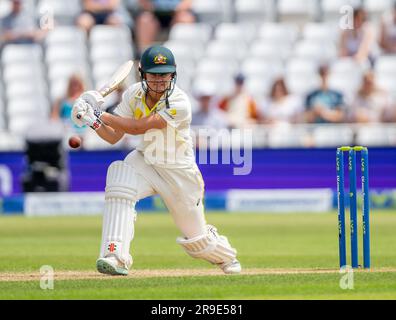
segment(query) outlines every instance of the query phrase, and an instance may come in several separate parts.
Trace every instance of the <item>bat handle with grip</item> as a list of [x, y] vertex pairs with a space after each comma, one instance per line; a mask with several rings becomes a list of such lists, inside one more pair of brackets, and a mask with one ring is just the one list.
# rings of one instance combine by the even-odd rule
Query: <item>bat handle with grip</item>
[[109, 87], [105, 87], [101, 89], [100, 88], [99, 93], [103, 96], [101, 97], [105, 97], [112, 92], [111, 88]]

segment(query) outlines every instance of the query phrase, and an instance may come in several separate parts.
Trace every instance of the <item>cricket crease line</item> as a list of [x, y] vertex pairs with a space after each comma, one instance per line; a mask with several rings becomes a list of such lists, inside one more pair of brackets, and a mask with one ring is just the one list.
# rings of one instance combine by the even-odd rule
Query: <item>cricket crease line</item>
[[[284, 269], [256, 268], [246, 268], [238, 275], [225, 275], [221, 270], [213, 269], [132, 269], [128, 276], [115, 276], [105, 275], [95, 271], [84, 270], [80, 271], [54, 270], [54, 280], [71, 280], [100, 279], [117, 279], [140, 278], [174, 277], [219, 276], [273, 275], [307, 274], [340, 274], [340, 269]], [[0, 272], [0, 282], [21, 281], [40, 281], [42, 275], [38, 272]], [[353, 269], [354, 272], [361, 273], [373, 273], [396, 272], [396, 268], [373, 268], [368, 270], [364, 269]]]

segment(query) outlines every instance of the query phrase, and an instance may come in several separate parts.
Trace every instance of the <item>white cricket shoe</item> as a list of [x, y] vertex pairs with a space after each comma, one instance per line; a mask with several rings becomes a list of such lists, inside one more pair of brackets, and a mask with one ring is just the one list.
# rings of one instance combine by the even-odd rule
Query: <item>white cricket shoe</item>
[[128, 275], [128, 268], [124, 263], [120, 262], [117, 258], [113, 256], [109, 256], [109, 257], [100, 258], [96, 261], [96, 265], [97, 269], [100, 273], [114, 275]]
[[223, 271], [224, 273], [229, 274], [239, 274], [241, 271], [241, 265], [239, 261], [235, 259], [235, 260], [232, 261], [228, 263], [220, 265], [220, 267]]

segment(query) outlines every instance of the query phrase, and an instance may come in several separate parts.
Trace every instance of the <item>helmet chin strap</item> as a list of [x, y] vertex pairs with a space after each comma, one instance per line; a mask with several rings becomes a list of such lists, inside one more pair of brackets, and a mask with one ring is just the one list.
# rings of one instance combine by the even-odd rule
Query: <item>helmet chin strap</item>
[[170, 81], [166, 81], [169, 82], [168, 88], [162, 91], [158, 91], [150, 87], [149, 82], [145, 79], [144, 74], [141, 70], [140, 74], [142, 82], [142, 87], [146, 94], [148, 94], [149, 90], [158, 94], [165, 94], [166, 109], [167, 108], [169, 108], [169, 101], [168, 99], [173, 92], [175, 86], [177, 75], [176, 71], [172, 77]]
[[165, 81], [158, 81], [160, 82], [167, 82], [167, 88], [161, 91], [156, 90], [150, 86], [150, 83], [152, 82], [156, 83], [157, 81], [150, 81], [144, 80], [146, 84], [148, 89], [151, 91], [156, 93], [161, 94], [165, 93], [165, 92], [170, 89], [169, 88], [171, 84], [171, 81], [173, 80]]

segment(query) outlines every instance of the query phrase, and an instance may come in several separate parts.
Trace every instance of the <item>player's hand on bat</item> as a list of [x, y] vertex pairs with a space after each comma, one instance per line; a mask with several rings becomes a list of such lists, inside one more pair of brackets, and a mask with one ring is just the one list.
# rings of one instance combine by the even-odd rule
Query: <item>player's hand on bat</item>
[[80, 99], [77, 99], [73, 105], [72, 111], [71, 118], [74, 124], [78, 126], [78, 127], [82, 127], [86, 124], [81, 117], [81, 116], [87, 112], [88, 106], [86, 102]]
[[92, 90], [90, 91], [86, 91], [78, 98], [83, 100], [89, 104], [93, 109], [94, 113], [99, 119], [102, 113], [102, 112], [101, 108], [104, 102], [104, 99], [101, 94], [97, 91]]
[[77, 99], [73, 106], [72, 113], [72, 119], [75, 124], [80, 127], [84, 125], [88, 125], [90, 127], [94, 130], [96, 130], [101, 126], [102, 122], [99, 117], [95, 114], [94, 110], [90, 104], [80, 98], [78, 99]]

